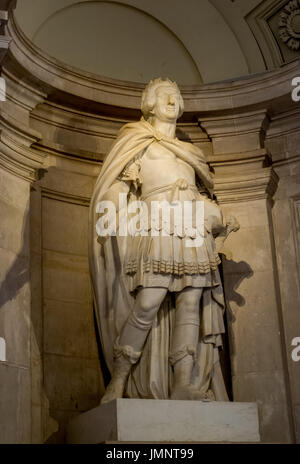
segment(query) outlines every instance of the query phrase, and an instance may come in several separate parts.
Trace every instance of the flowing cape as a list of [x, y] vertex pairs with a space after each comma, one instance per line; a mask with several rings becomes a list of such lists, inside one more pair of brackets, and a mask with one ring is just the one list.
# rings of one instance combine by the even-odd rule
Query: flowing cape
[[[116, 182], [118, 178], [128, 163], [141, 154], [155, 141], [171, 151], [178, 157], [193, 167], [198, 177], [209, 192], [214, 188], [205, 157], [200, 149], [194, 145], [175, 139], [167, 138], [156, 132], [152, 125], [143, 119], [138, 122], [126, 124], [121, 130], [108, 155], [104, 162], [99, 176], [96, 182], [90, 206], [89, 225], [89, 263], [96, 314], [105, 361], [111, 373], [113, 369], [113, 345], [133, 307], [134, 298], [129, 292], [125, 273], [123, 269], [127, 238], [116, 236], [107, 238], [104, 242], [98, 239], [96, 228], [97, 217], [96, 208], [101, 199], [108, 193], [112, 186], [121, 192], [125, 182]], [[172, 297], [169, 293], [161, 306], [148, 337], [140, 360], [133, 368], [127, 383], [126, 396], [144, 398], [168, 399], [172, 378], [172, 373], [168, 360], [169, 350], [172, 336], [174, 312]], [[217, 400], [226, 400], [227, 396], [219, 361], [218, 347], [222, 345], [221, 335], [224, 331], [223, 315], [224, 303], [222, 285], [204, 289], [200, 305], [201, 316], [200, 333], [196, 361], [193, 373], [193, 384], [200, 391], [205, 393], [210, 387], [213, 391]]]

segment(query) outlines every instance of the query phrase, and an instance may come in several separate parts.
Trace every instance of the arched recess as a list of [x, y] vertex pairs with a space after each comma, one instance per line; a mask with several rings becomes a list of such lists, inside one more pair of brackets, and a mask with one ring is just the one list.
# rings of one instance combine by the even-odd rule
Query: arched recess
[[[191, 0], [187, 3], [177, 0], [152, 1], [144, 0], [111, 0], [107, 1], [97, 0], [81, 0], [81, 4], [97, 4], [97, 8], [104, 8], [104, 2], [112, 12], [119, 8], [122, 13], [122, 20], [126, 19], [125, 11], [134, 10], [138, 21], [132, 21], [118, 42], [127, 49], [122, 53], [120, 63], [124, 62], [124, 58], [130, 53], [136, 57], [134, 63], [130, 68], [131, 75], [129, 81], [141, 83], [140, 68], [137, 64], [135, 47], [142, 47], [145, 39], [153, 43], [154, 52], [143, 54], [143, 72], [151, 67], [150, 77], [166, 74], [166, 62], [172, 61], [176, 68], [174, 78], [180, 84], [192, 85], [222, 81], [264, 70], [259, 66], [249, 65], [248, 54], [253, 54], [252, 46], [242, 48], [241, 43], [255, 41], [246, 23], [235, 32], [220, 8], [220, 4], [206, 0]], [[36, 34], [38, 28], [41, 34], [41, 24], [51, 48], [51, 55], [63, 61], [61, 57], [55, 53], [55, 43], [59, 42], [56, 47], [61, 54], [62, 47], [66, 47], [67, 41], [58, 40], [59, 37], [55, 31], [49, 32], [49, 20], [52, 22], [60, 10], [71, 8], [78, 0], [18, 0], [16, 18], [20, 27], [31, 41], [34, 37], [39, 40]], [[75, 49], [77, 53], [75, 59], [80, 62], [80, 66], [69, 61], [64, 62], [85, 70], [95, 72], [95, 59], [88, 70], [82, 63], [92, 51], [86, 54], [83, 45], [87, 43], [87, 49], [93, 47], [97, 40], [87, 40], [92, 31], [90, 20], [86, 21], [75, 26], [75, 21], [64, 21], [63, 28], [71, 31], [71, 39], [79, 44]], [[99, 42], [104, 43], [112, 58], [113, 46], [118, 37], [110, 32], [117, 27], [110, 30]], [[173, 40], [174, 52], [165, 54], [158, 73], [154, 67], [167, 47], [165, 36]], [[103, 73], [104, 63], [103, 59], [100, 71], [96, 70], [98, 75], [117, 78], [119, 80], [128, 80], [125, 74], [128, 70], [124, 65], [117, 77], [108, 72]], [[134, 48], [125, 46], [130, 34], [134, 35]], [[146, 14], [153, 27], [147, 31], [143, 26]], [[103, 27], [107, 28], [112, 20], [117, 21], [117, 15], [112, 14]], [[229, 2], [234, 12], [238, 15], [238, 5]], [[35, 44], [49, 53], [43, 44], [35, 40]], [[184, 58], [178, 56], [179, 48], [183, 52]], [[96, 21], [98, 14], [94, 14], [91, 21]], [[72, 47], [68, 48], [67, 53], [72, 53]], [[240, 16], [235, 15], [235, 19], [240, 20]], [[171, 73], [167, 70], [170, 77]]]
[[[138, 82], [145, 82], [158, 76], [169, 77], [181, 84], [197, 84], [202, 83], [202, 78], [193, 58], [180, 39], [161, 21], [137, 7], [117, 2], [93, 0], [72, 3], [57, 10], [43, 21], [33, 35], [32, 41], [47, 53], [72, 66], [83, 69], [96, 74], [126, 80]], [[70, 28], [65, 24], [73, 24]], [[79, 31], [79, 33], [74, 35], [74, 31]], [[83, 28], [85, 33], [80, 33]]]

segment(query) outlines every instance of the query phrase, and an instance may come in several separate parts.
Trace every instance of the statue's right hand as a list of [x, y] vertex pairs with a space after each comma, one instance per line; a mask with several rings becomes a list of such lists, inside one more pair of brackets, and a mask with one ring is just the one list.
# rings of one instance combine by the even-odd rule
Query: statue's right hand
[[189, 184], [186, 179], [181, 178], [179, 179], [175, 182], [175, 186], [179, 188], [180, 190], [184, 190], [188, 189], [189, 185]]

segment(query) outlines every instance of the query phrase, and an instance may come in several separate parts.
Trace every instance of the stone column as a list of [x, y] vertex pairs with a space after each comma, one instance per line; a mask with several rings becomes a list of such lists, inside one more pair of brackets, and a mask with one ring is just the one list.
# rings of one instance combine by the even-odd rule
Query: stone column
[[38, 171], [43, 164], [43, 157], [33, 151], [30, 146], [40, 138], [39, 133], [30, 128], [29, 117], [33, 108], [44, 99], [45, 94], [34, 89], [3, 67], [1, 75], [5, 80], [6, 88], [5, 101], [0, 102], [0, 209], [1, 223], [0, 248], [0, 336], [6, 349], [0, 361], [0, 443], [32, 443], [32, 368], [31, 345], [32, 337], [31, 304], [30, 247], [30, 185], [37, 177]]
[[268, 132], [266, 143], [272, 155], [275, 170], [280, 180], [279, 185], [274, 198], [275, 202], [272, 213], [274, 226], [276, 251], [278, 265], [279, 279], [278, 287], [281, 295], [285, 342], [285, 346], [291, 390], [296, 436], [296, 442], [300, 444], [300, 362], [299, 357], [292, 354], [296, 347], [292, 342], [300, 336], [300, 314], [299, 310], [300, 302], [300, 185], [299, 181], [300, 173], [300, 112], [299, 103], [295, 102], [294, 108], [274, 117], [271, 128]]
[[210, 136], [213, 146], [213, 155], [210, 160], [216, 174], [215, 184], [217, 197], [226, 215], [234, 214], [242, 226], [237, 233], [231, 235], [226, 243], [233, 257], [223, 260], [225, 294], [227, 306], [231, 359], [233, 393], [234, 401], [256, 401], [259, 405], [261, 436], [263, 442], [293, 442], [293, 430], [291, 417], [289, 384], [287, 379], [286, 358], [283, 348], [281, 303], [278, 291], [278, 275], [273, 233], [272, 211], [272, 197], [277, 187], [277, 177], [272, 168], [270, 159], [264, 147], [265, 132], [269, 122], [268, 113], [264, 110], [219, 117], [201, 119], [200, 124]]
[[31, 388], [30, 369], [30, 293], [29, 270], [29, 199], [30, 187], [29, 183], [0, 168], [1, 181], [0, 186], [0, 209], [1, 221], [0, 254], [1, 267], [0, 272], [0, 336], [5, 341], [6, 349], [6, 355], [0, 363], [0, 443], [30, 443], [31, 439], [30, 421], [31, 413], [30, 392]]

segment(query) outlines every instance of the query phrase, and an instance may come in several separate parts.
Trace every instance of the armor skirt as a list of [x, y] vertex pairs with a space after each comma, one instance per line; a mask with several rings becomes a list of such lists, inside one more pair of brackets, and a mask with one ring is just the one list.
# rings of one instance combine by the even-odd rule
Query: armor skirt
[[[134, 292], [140, 287], [163, 287], [172, 292], [179, 292], [186, 287], [192, 287], [199, 288], [216, 286], [220, 284], [220, 278], [218, 267], [220, 260], [211, 231], [205, 225], [202, 235], [201, 245], [195, 246], [188, 246], [194, 238], [186, 234], [177, 234], [172, 223], [167, 236], [163, 234], [164, 226], [160, 218], [159, 227], [155, 230], [159, 229], [159, 235], [152, 234], [153, 224], [149, 218], [150, 227], [147, 227], [147, 235], [129, 236], [124, 266], [129, 282], [130, 291]], [[147, 204], [149, 213], [152, 201], [174, 200], [174, 191], [169, 187], [164, 191], [149, 193], [146, 198], [140, 198]], [[185, 191], [176, 192], [181, 204], [186, 200], [197, 200], [204, 199], [193, 186]]]

